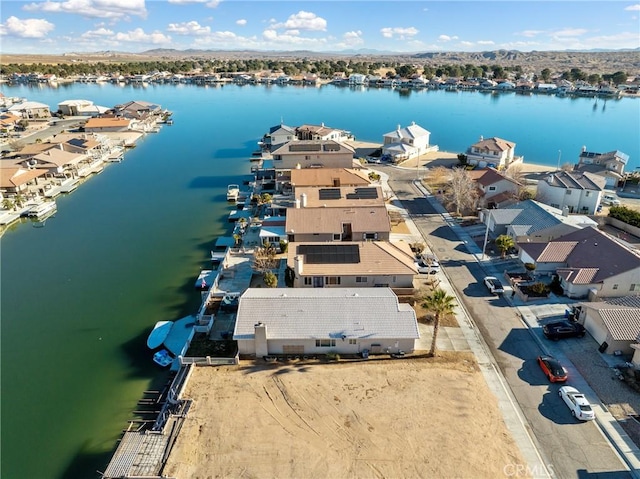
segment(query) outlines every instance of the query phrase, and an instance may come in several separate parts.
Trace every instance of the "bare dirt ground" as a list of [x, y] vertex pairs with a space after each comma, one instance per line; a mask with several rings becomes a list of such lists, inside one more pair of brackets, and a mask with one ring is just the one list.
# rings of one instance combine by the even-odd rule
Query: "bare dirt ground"
[[194, 401], [164, 470], [167, 476], [197, 478], [362, 478], [384, 477], [493, 478], [502, 477], [516, 464], [524, 464], [517, 447], [506, 429], [495, 398], [489, 391], [472, 355], [467, 353], [442, 353], [438, 358], [374, 359], [358, 362], [292, 361], [274, 364], [246, 361], [235, 367], [204, 367], [195, 369], [184, 394]]

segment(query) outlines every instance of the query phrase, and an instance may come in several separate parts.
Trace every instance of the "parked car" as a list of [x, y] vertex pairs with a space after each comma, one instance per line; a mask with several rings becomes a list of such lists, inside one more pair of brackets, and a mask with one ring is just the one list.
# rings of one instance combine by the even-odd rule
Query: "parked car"
[[540, 367], [543, 372], [548, 378], [552, 382], [563, 382], [567, 380], [567, 373], [565, 368], [561, 364], [558, 360], [550, 356], [538, 356], [537, 360]]
[[492, 276], [486, 276], [483, 281], [486, 286], [492, 294], [500, 294], [504, 293], [504, 289], [502, 284], [496, 277]]
[[616, 206], [620, 206], [621, 204], [620, 200], [619, 200], [612, 195], [603, 195], [601, 202], [602, 203], [606, 205]]
[[415, 262], [416, 269], [418, 270], [418, 273], [425, 274], [437, 274], [440, 270], [440, 266], [438, 262], [434, 260], [427, 261], [420, 259]]
[[542, 328], [543, 334], [549, 339], [555, 340], [572, 337], [584, 337], [586, 332], [584, 326], [575, 322], [567, 320], [562, 320], [543, 325]]
[[562, 398], [569, 408], [573, 416], [583, 421], [595, 420], [595, 413], [585, 396], [572, 386], [564, 386], [559, 389], [559, 396]]

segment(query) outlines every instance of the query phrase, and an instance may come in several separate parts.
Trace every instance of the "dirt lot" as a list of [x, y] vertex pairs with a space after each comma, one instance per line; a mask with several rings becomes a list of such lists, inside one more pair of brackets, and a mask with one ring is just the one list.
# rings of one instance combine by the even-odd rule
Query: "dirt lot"
[[466, 353], [442, 353], [438, 358], [376, 359], [359, 362], [292, 361], [273, 364], [245, 361], [235, 367], [203, 367], [195, 369], [185, 392], [194, 402], [163, 472], [171, 477], [208, 478], [332, 478], [385, 477], [492, 478], [505, 477], [505, 465], [523, 464], [519, 451], [506, 429], [494, 397], [489, 391], [473, 357]]

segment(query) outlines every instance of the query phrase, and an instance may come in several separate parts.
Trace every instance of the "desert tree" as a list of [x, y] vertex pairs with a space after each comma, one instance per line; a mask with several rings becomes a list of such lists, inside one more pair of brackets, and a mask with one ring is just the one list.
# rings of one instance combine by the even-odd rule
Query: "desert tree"
[[436, 343], [439, 330], [439, 326], [441, 318], [450, 314], [453, 314], [453, 310], [455, 305], [455, 298], [449, 295], [442, 289], [438, 288], [428, 295], [423, 298], [422, 307], [432, 312], [434, 317], [433, 334], [429, 355], [434, 357], [436, 354]]
[[508, 235], [501, 235], [496, 238], [495, 242], [496, 246], [501, 252], [501, 257], [504, 258], [508, 250], [514, 247], [515, 245], [513, 238]]
[[475, 183], [471, 177], [468, 171], [462, 168], [454, 168], [450, 174], [450, 180], [447, 191], [445, 193], [445, 200], [450, 207], [455, 207], [456, 215], [460, 215], [462, 211], [475, 208], [477, 204], [478, 196], [478, 191]]
[[257, 247], [254, 253], [253, 269], [258, 272], [263, 274], [272, 270], [277, 266], [279, 261], [276, 257], [276, 249], [270, 244], [266, 244], [262, 247]]

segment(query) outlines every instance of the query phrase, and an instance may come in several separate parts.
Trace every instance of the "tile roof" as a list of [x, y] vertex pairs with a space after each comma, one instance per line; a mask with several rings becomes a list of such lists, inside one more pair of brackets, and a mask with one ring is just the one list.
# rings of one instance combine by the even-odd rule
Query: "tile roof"
[[86, 158], [86, 155], [82, 154], [73, 153], [61, 150], [57, 148], [52, 148], [33, 157], [40, 163], [49, 163], [60, 166], [76, 164]]
[[124, 118], [118, 117], [110, 117], [106, 118], [92, 118], [87, 121], [84, 126], [85, 129], [90, 128], [95, 128], [116, 127], [125, 128], [129, 127], [131, 123], [131, 119]]
[[574, 166], [574, 171], [578, 172], [587, 173], [604, 177], [609, 176], [617, 178], [622, 178], [622, 175], [621, 175], [615, 171], [608, 169], [605, 165], [591, 164], [578, 164]]
[[406, 128], [402, 128], [398, 125], [397, 129], [391, 132], [386, 133], [382, 136], [387, 137], [392, 137], [397, 138], [400, 140], [407, 138], [412, 139], [428, 135], [430, 135], [429, 131], [421, 127], [414, 122]]
[[591, 310], [600, 317], [602, 321], [614, 340], [625, 341], [634, 341], [640, 333], [640, 309], [635, 307], [618, 306], [605, 302], [596, 302], [592, 303], [582, 303], [585, 308]]
[[618, 305], [622, 306], [633, 307], [640, 309], [640, 296], [624, 296], [622, 297], [606, 299], [605, 298], [604, 302], [614, 305]]
[[547, 229], [562, 223], [560, 218], [541, 206], [541, 204], [533, 200], [526, 200], [509, 205], [499, 209], [491, 210], [494, 220], [497, 224], [527, 227], [518, 229], [522, 235], [529, 235], [539, 231]]
[[520, 187], [520, 183], [513, 179], [507, 176], [502, 174], [495, 169], [491, 167], [481, 169], [476, 169], [469, 171], [469, 176], [475, 181], [485, 187], [499, 182], [505, 180], [510, 182]]
[[566, 282], [574, 284], [581, 284], [583, 285], [595, 283], [595, 279], [599, 270], [598, 268], [559, 268], [555, 271], [559, 276], [563, 278]]
[[286, 225], [287, 231], [293, 230], [296, 234], [319, 233], [341, 233], [343, 228], [343, 223], [351, 223], [353, 232], [390, 232], [391, 228], [389, 216], [386, 207], [382, 206], [342, 207], [326, 207], [288, 208], [286, 216]]
[[340, 185], [363, 186], [369, 185], [371, 182], [366, 174], [358, 170], [346, 168], [309, 168], [307, 169], [295, 169], [291, 170], [291, 182], [294, 187], [303, 186], [324, 186], [329, 187], [334, 186], [336, 180]]
[[2, 168], [2, 172], [0, 174], [0, 187], [5, 188], [12, 188], [20, 186], [28, 182], [37, 177], [42, 176], [49, 172], [45, 169], [33, 169], [25, 170], [21, 168]]
[[550, 262], [554, 263], [561, 262], [565, 262], [577, 243], [578, 242], [572, 242], [554, 241], [547, 244], [545, 248], [538, 257], [537, 262]]
[[[330, 208], [339, 207], [348, 207], [353, 206], [357, 207], [372, 206], [385, 206], [385, 201], [381, 186], [368, 185], [364, 187], [345, 186], [336, 188], [332, 187], [304, 187], [296, 186], [295, 191], [296, 198], [299, 199], [303, 194], [306, 195], [308, 208], [319, 207], [326, 207]], [[336, 191], [335, 197], [328, 199], [323, 197], [323, 193], [327, 190], [331, 190]], [[371, 194], [361, 194], [362, 190]], [[372, 192], [375, 191], [375, 196]]]
[[484, 139], [472, 145], [472, 147], [483, 150], [503, 152], [504, 151], [515, 148], [516, 144], [513, 142], [509, 141], [496, 137], [491, 137], [493, 138]]
[[266, 325], [268, 339], [314, 339], [333, 338], [337, 339], [358, 338], [403, 338], [418, 339], [419, 335], [415, 311], [407, 304], [400, 304], [392, 290], [388, 288], [303, 288], [299, 289], [283, 288], [272, 289], [264, 288], [249, 288], [241, 296], [237, 313], [234, 334], [234, 339], [254, 339], [255, 324], [259, 321]]

